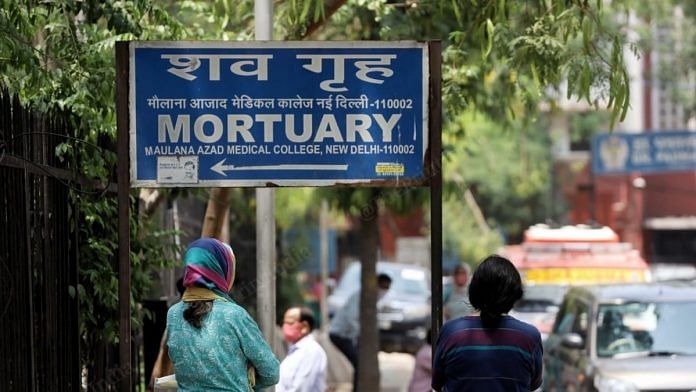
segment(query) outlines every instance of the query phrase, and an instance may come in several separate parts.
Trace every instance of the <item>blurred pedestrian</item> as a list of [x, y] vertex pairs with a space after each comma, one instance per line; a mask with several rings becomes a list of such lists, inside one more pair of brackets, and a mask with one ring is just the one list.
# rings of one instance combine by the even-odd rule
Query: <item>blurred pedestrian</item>
[[475, 311], [471, 304], [469, 298], [468, 290], [470, 271], [470, 267], [466, 264], [458, 264], [454, 269], [452, 279], [452, 284], [445, 287], [443, 291], [443, 315], [445, 320], [449, 320], [469, 315]]
[[432, 354], [431, 331], [428, 330], [425, 342], [416, 353], [413, 374], [408, 388], [408, 392], [431, 392], [432, 372]]
[[[355, 389], [357, 385], [358, 361], [357, 343], [359, 338], [360, 328], [360, 289], [349, 297], [344, 305], [335, 314], [331, 322], [329, 329], [329, 337], [331, 341], [346, 357], [353, 366], [354, 370], [353, 384]], [[390, 276], [381, 272], [377, 277], [378, 295], [378, 300], [382, 298], [390, 288], [392, 280]]]
[[179, 390], [219, 390], [248, 392], [253, 385], [261, 389], [278, 383], [279, 363], [254, 321], [245, 310], [234, 302], [229, 295], [235, 276], [235, 257], [229, 245], [213, 238], [202, 238], [192, 243], [188, 248], [184, 257], [185, 267], [183, 283], [186, 288], [181, 302], [174, 305], [169, 309], [167, 319], [167, 344], [170, 357], [173, 363]]
[[507, 315], [514, 303], [522, 297], [523, 292], [520, 274], [509, 260], [495, 254], [486, 258], [475, 271], [469, 287], [469, 296], [471, 303], [479, 313], [449, 321], [442, 328], [435, 351], [432, 386], [437, 391], [532, 391], [540, 387], [542, 380], [542, 347], [540, 333], [536, 328]]
[[327, 356], [324, 350], [314, 338], [312, 334], [316, 324], [313, 312], [308, 308], [293, 307], [286, 311], [283, 318], [282, 331], [284, 340], [289, 344], [287, 355], [280, 365], [280, 380], [276, 387], [276, 392], [325, 392], [326, 387]]

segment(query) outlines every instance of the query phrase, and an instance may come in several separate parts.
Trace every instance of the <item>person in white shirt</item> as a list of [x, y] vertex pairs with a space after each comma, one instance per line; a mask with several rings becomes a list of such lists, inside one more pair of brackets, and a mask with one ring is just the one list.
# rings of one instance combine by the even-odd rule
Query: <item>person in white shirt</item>
[[286, 311], [283, 318], [282, 331], [284, 339], [289, 345], [287, 355], [280, 365], [280, 379], [276, 387], [276, 392], [325, 392], [326, 386], [327, 357], [325, 352], [313, 337], [312, 332], [315, 326], [315, 321], [312, 311], [307, 308], [293, 307]]

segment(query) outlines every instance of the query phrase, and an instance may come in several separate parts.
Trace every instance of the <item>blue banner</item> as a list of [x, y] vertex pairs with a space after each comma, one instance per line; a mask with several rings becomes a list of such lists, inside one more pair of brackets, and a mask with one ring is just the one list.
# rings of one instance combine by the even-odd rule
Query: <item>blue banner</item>
[[597, 175], [608, 174], [622, 174], [634, 172], [660, 172], [696, 170], [696, 132], [680, 131], [659, 131], [650, 133], [617, 133], [596, 135], [593, 139], [592, 148], [592, 165], [593, 173]]
[[258, 186], [328, 186], [338, 184], [377, 183], [381, 185], [405, 185], [425, 182], [424, 161], [428, 143], [428, 67], [427, 44], [415, 42], [132, 42], [130, 60], [130, 133], [131, 183], [133, 187]]

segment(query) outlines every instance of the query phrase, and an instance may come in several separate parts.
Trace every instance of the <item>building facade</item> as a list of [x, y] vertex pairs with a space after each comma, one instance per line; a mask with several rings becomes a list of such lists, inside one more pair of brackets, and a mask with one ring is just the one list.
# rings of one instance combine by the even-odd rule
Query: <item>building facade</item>
[[[597, 157], [598, 151], [592, 151], [586, 139], [584, 144], [577, 141], [578, 130], [573, 128], [573, 116], [595, 115], [581, 105], [565, 105], [563, 114], [552, 116], [552, 132], [555, 136], [556, 145], [554, 149], [554, 200], [567, 206], [568, 214], [558, 220], [576, 224], [592, 222], [609, 226], [618, 233], [623, 241], [631, 242], [642, 254], [646, 260], [654, 265], [663, 263], [692, 267], [696, 272], [696, 141], [689, 146], [693, 164], [690, 169], [652, 171], [648, 172], [630, 171], [614, 174], [596, 174], [591, 170], [592, 156]], [[684, 23], [682, 10], [676, 6], [671, 25], [650, 25], [654, 49], [643, 52], [640, 58], [627, 54], [626, 61], [631, 83], [631, 106], [625, 121], [617, 125], [614, 132], [635, 134], [679, 131], [694, 132], [690, 140], [696, 140], [696, 118], [689, 116], [687, 109], [674, 90], [675, 85], [664, 82], [662, 75], [676, 58], [668, 51], [660, 50], [660, 45], [674, 48], [680, 45], [677, 27]], [[692, 80], [686, 79], [675, 87], [696, 93], [696, 87]], [[628, 23], [635, 28], [646, 25], [632, 14]]]

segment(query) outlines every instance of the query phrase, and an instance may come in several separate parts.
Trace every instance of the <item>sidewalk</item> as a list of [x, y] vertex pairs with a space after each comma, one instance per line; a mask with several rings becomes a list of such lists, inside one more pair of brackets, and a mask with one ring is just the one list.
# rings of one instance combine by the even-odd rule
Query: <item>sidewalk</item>
[[[378, 357], [380, 369], [381, 385], [380, 392], [406, 392], [411, 378], [415, 360], [413, 355], [402, 353], [393, 353], [379, 352]], [[353, 370], [350, 364], [344, 356], [330, 342], [326, 336], [315, 335], [317, 340], [326, 351], [328, 360], [327, 379], [327, 385], [335, 392], [352, 392], [352, 376]]]
[[403, 353], [392, 353], [380, 352], [378, 357], [380, 369], [381, 385], [380, 392], [406, 392], [411, 379], [415, 361], [414, 355]]

